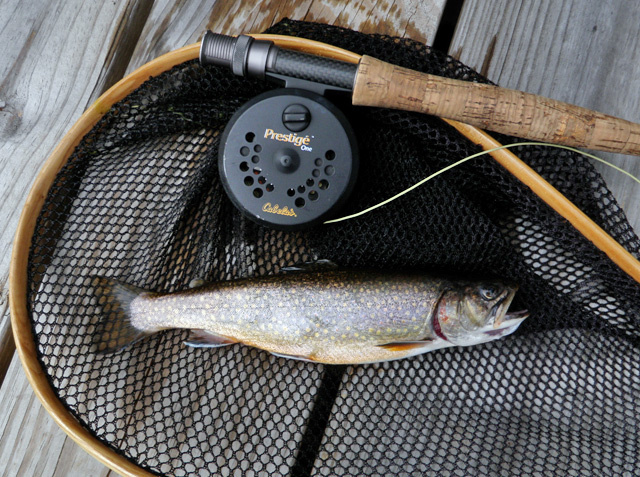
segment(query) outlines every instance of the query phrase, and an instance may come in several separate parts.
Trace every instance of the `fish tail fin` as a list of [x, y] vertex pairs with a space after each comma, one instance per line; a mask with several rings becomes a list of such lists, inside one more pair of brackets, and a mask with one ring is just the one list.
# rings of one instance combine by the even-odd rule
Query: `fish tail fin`
[[139, 296], [148, 291], [105, 277], [95, 277], [93, 283], [99, 306], [102, 310], [102, 320], [98, 325], [93, 336], [95, 351], [99, 354], [108, 354], [119, 350], [156, 332], [137, 328], [131, 322], [131, 303]]

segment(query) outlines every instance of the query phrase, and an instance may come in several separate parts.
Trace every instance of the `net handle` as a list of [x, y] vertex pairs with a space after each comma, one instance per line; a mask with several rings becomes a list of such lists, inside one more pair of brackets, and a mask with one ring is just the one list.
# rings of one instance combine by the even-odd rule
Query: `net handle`
[[[153, 476], [107, 446], [94, 436], [75, 419], [55, 394], [37, 357], [36, 345], [27, 311], [27, 271], [28, 255], [36, 222], [50, 188], [56, 176], [80, 141], [114, 104], [124, 98], [151, 77], [156, 76], [179, 64], [198, 58], [200, 44], [196, 43], [168, 53], [142, 66], [118, 82], [93, 103], [70, 129], [54, 149], [36, 178], [22, 211], [14, 241], [10, 269], [10, 298], [11, 322], [17, 350], [29, 382], [45, 408], [64, 432], [92, 456], [123, 476]], [[622, 269], [640, 283], [640, 263], [574, 205], [509, 151], [502, 150], [491, 153], [492, 157], [533, 190], [543, 200], [571, 222], [582, 234], [604, 252]], [[360, 55], [323, 43], [288, 36], [256, 34], [252, 36], [273, 41], [282, 47], [356, 63], [361, 59]], [[497, 141], [479, 129], [452, 121], [447, 121], [473, 142], [480, 145], [486, 150], [497, 146]]]

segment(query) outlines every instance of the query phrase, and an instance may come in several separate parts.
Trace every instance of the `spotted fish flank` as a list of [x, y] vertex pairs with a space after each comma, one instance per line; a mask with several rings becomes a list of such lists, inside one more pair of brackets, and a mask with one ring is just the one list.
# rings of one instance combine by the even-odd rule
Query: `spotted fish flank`
[[512, 333], [526, 317], [525, 312], [506, 314], [517, 288], [500, 282], [456, 282], [418, 274], [328, 269], [324, 267], [312, 267], [268, 277], [219, 282], [177, 293], [163, 294], [149, 292], [105, 278], [96, 278], [96, 290], [106, 316], [104, 328], [95, 338], [98, 352], [113, 352], [158, 331], [174, 328], [192, 329], [192, 335], [186, 344], [197, 347], [216, 347], [239, 343], [263, 349], [279, 356], [331, 364], [349, 364], [375, 362], [402, 358], [449, 346], [470, 345], [493, 340]]

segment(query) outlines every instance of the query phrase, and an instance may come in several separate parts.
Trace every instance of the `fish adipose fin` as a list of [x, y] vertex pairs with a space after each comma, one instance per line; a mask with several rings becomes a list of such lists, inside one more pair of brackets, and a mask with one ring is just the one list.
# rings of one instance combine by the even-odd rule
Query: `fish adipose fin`
[[99, 323], [93, 336], [93, 342], [98, 354], [105, 354], [117, 351], [150, 335], [155, 333], [155, 331], [140, 330], [131, 324], [130, 308], [131, 304], [140, 294], [147, 292], [145, 290], [104, 277], [95, 277], [93, 283], [98, 301], [98, 305], [102, 308], [103, 320]]
[[187, 341], [183, 341], [185, 345], [197, 348], [214, 348], [221, 347], [237, 343], [237, 340], [215, 334], [204, 330], [192, 330]]

